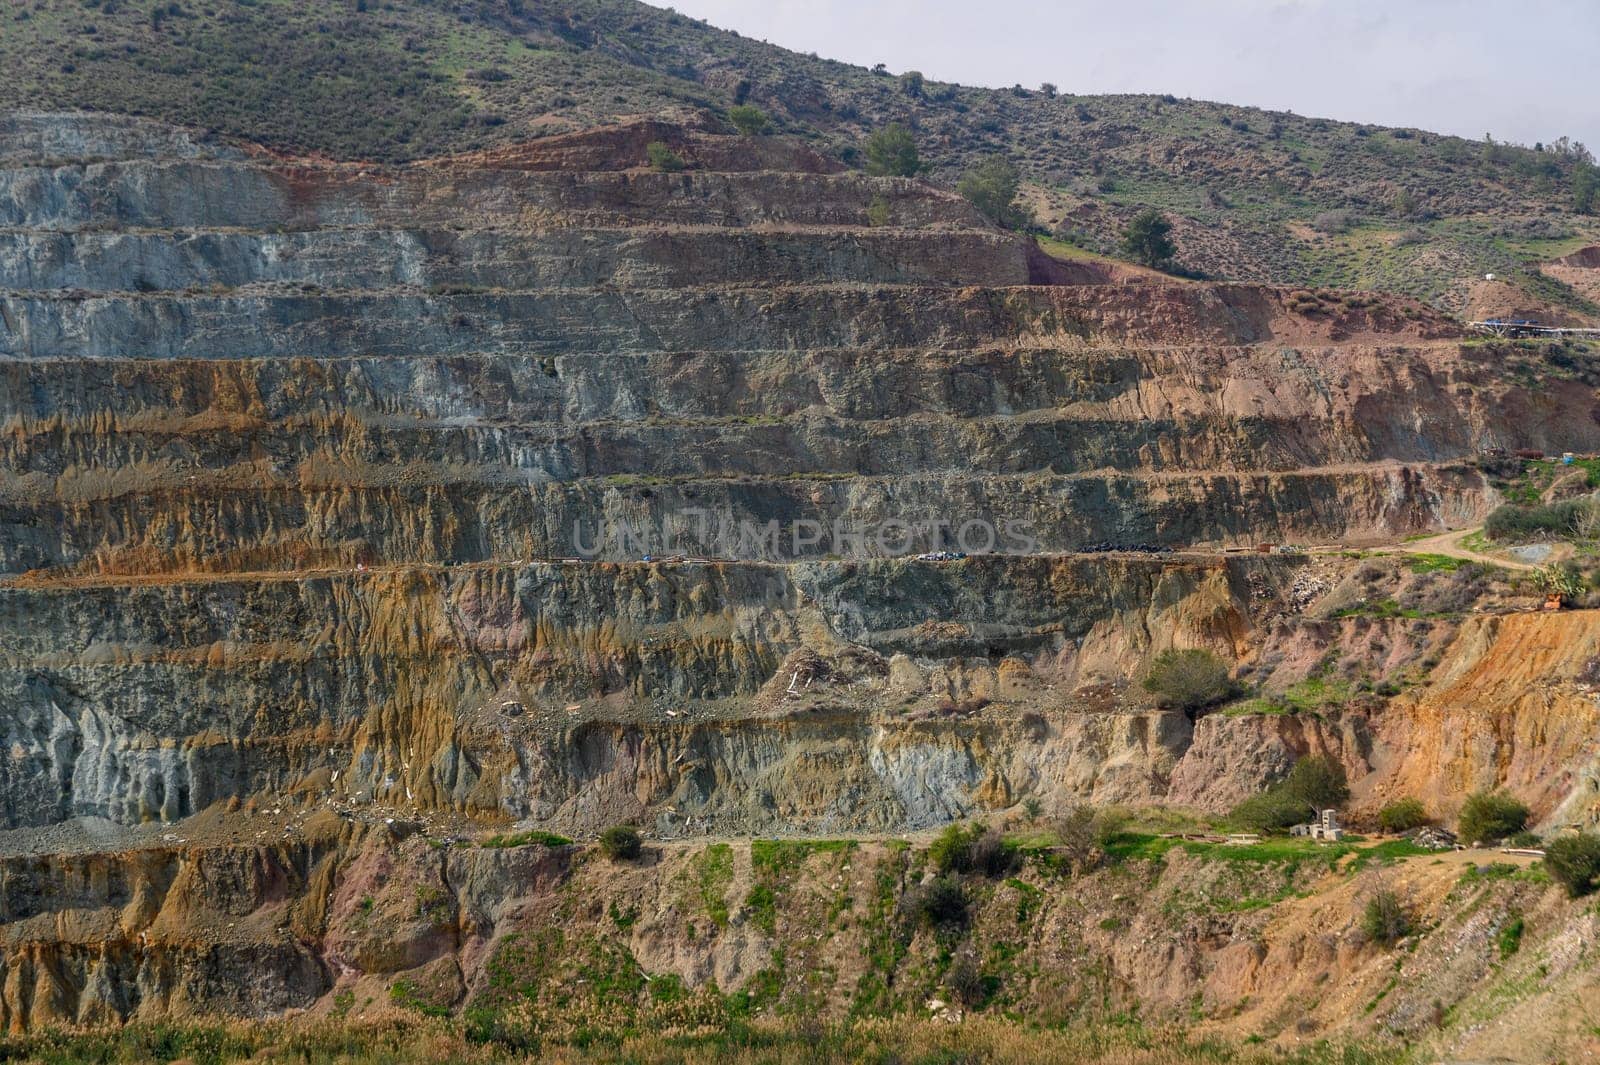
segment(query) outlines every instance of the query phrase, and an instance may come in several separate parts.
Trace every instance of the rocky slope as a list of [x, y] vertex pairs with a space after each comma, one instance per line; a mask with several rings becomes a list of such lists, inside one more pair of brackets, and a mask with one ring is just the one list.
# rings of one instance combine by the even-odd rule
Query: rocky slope
[[[427, 851], [408, 823], [439, 839], [518, 823], [581, 835], [627, 820], [658, 836], [911, 831], [1036, 800], [1052, 810], [1083, 801], [1227, 809], [1312, 751], [1340, 758], [1353, 776], [1358, 813], [1405, 792], [1448, 814], [1471, 787], [1511, 786], [1547, 826], [1595, 823], [1592, 617], [1498, 615], [1531, 604], [1526, 586], [1333, 551], [1473, 522], [1498, 500], [1478, 462], [1485, 447], [1600, 452], [1594, 356], [1467, 341], [1451, 321], [1413, 302], [1365, 295], [1144, 279], [1053, 259], [925, 184], [850, 174], [797, 144], [646, 123], [399, 167], [293, 159], [137, 121], [34, 114], [0, 132], [0, 785], [7, 914], [4, 1008], [11, 1027], [192, 1012], [268, 1013], [325, 999], [337, 983], [423, 968], [451, 1008], [473, 1001], [487, 955], [451, 920], [359, 944], [357, 883], [393, 876], [456, 914], [468, 863], [533, 862], [517, 875], [571, 884], [563, 858]], [[1137, 682], [1168, 647], [1210, 647], [1270, 695], [1338, 681], [1348, 697], [1313, 709], [1248, 707], [1199, 719], [1156, 707]], [[766, 944], [678, 965], [690, 985], [738, 986], [762, 969]], [[649, 142], [667, 140], [691, 169], [659, 174], [642, 164]], [[1324, 553], [1254, 554], [1262, 540], [1322, 546]]]

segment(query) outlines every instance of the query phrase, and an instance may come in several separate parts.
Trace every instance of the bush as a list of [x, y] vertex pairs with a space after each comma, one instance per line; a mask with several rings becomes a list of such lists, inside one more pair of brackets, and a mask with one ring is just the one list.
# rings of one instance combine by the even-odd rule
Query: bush
[[1379, 812], [1378, 817], [1380, 826], [1384, 832], [1393, 834], [1405, 832], [1426, 825], [1429, 819], [1425, 807], [1421, 801], [1411, 797], [1406, 797], [1385, 805]]
[[971, 843], [982, 830], [976, 825], [967, 827], [957, 824], [951, 824], [946, 827], [929, 846], [928, 857], [934, 868], [941, 873], [949, 873], [958, 870], [965, 861], [966, 852]]
[[728, 118], [741, 135], [750, 136], [761, 134], [770, 127], [770, 119], [766, 113], [753, 105], [740, 104], [729, 109]]
[[911, 133], [905, 126], [895, 123], [888, 126], [869, 137], [865, 146], [868, 173], [875, 176], [914, 176], [922, 169], [914, 139]]
[[1577, 214], [1592, 214], [1600, 210], [1600, 170], [1591, 165], [1579, 164], [1574, 171], [1572, 182], [1573, 194], [1573, 209]]
[[1335, 760], [1324, 756], [1308, 756], [1296, 762], [1287, 777], [1264, 792], [1240, 803], [1230, 814], [1230, 820], [1241, 827], [1264, 833], [1284, 830], [1314, 818], [1319, 808], [1340, 806], [1348, 799], [1349, 791], [1345, 771]]
[[1032, 221], [1030, 211], [1016, 203], [1020, 180], [1016, 167], [1004, 156], [994, 155], [966, 172], [957, 184], [957, 191], [970, 202], [986, 217], [996, 224], [1011, 228], [1025, 227]]
[[1124, 234], [1123, 248], [1135, 261], [1150, 267], [1159, 269], [1169, 265], [1177, 250], [1170, 238], [1171, 224], [1158, 209], [1151, 207], [1141, 211], [1132, 219]]
[[1582, 897], [1600, 888], [1600, 836], [1585, 833], [1558, 837], [1546, 844], [1544, 865], [1551, 878], [1564, 887], [1571, 898]]
[[628, 825], [617, 825], [606, 829], [599, 837], [599, 843], [603, 852], [612, 860], [631, 860], [637, 858], [642, 850], [642, 838], [636, 829]]
[[1315, 815], [1309, 803], [1285, 792], [1280, 788], [1275, 788], [1245, 800], [1230, 812], [1229, 820], [1242, 828], [1261, 833], [1281, 831], [1305, 822]]
[[1191, 714], [1226, 700], [1235, 694], [1236, 688], [1229, 676], [1228, 666], [1214, 654], [1205, 650], [1181, 650], [1171, 649], [1157, 656], [1143, 682], [1144, 688], [1157, 696], [1159, 705]]
[[945, 976], [944, 984], [956, 1001], [969, 1008], [981, 1006], [988, 997], [988, 988], [975, 957], [970, 949], [963, 949], [956, 954]]
[[901, 90], [908, 96], [920, 98], [923, 94], [925, 82], [924, 76], [920, 71], [912, 70], [902, 74], [899, 79]]
[[1349, 798], [1349, 790], [1345, 770], [1337, 761], [1325, 756], [1309, 756], [1301, 759], [1294, 764], [1289, 775], [1279, 786], [1285, 794], [1317, 808], [1342, 806]]
[[649, 163], [654, 169], [664, 172], [677, 172], [685, 169], [686, 164], [683, 158], [669, 148], [664, 142], [654, 141], [647, 145], [646, 152]]
[[1503, 793], [1476, 792], [1468, 797], [1459, 815], [1458, 835], [1465, 842], [1475, 844], [1506, 838], [1525, 829], [1529, 812], [1526, 806], [1512, 797]]
[[992, 878], [1004, 876], [1014, 868], [1016, 856], [1014, 850], [1006, 844], [1000, 833], [992, 830], [982, 833], [970, 846], [967, 853], [967, 871], [979, 873]]
[[1485, 535], [1494, 540], [1516, 540], [1546, 535], [1564, 538], [1575, 534], [1578, 524], [1589, 504], [1586, 500], [1575, 499], [1548, 504], [1525, 506], [1514, 504], [1503, 505], [1489, 514], [1484, 527]]
[[1411, 930], [1411, 920], [1399, 897], [1392, 890], [1382, 889], [1369, 899], [1363, 911], [1361, 926], [1368, 939], [1390, 947]]
[[1086, 871], [1094, 864], [1101, 840], [1096, 828], [1096, 814], [1092, 807], [1085, 805], [1072, 808], [1056, 820], [1053, 827], [1058, 840], [1057, 849], [1074, 872]]
[[978, 873], [992, 877], [1001, 876], [1010, 871], [1015, 863], [1015, 854], [1005, 843], [1000, 834], [977, 825], [966, 826], [950, 825], [934, 840], [929, 849], [929, 860], [937, 871], [943, 874], [956, 873]]
[[908, 915], [917, 923], [940, 929], [956, 929], [964, 927], [968, 922], [967, 898], [965, 888], [958, 876], [948, 875], [938, 878], [918, 888], [907, 897]]
[[1502, 959], [1508, 958], [1515, 954], [1520, 948], [1521, 941], [1525, 931], [1525, 919], [1519, 914], [1512, 914], [1500, 930], [1497, 936], [1497, 943], [1500, 955]]
[[1354, 226], [1356, 221], [1355, 215], [1349, 210], [1340, 209], [1321, 213], [1315, 216], [1312, 221], [1312, 227], [1319, 232], [1326, 234], [1341, 234], [1346, 232]]
[[1550, 594], [1559, 594], [1569, 601], [1574, 600], [1583, 594], [1584, 582], [1581, 572], [1571, 564], [1553, 564], [1539, 569], [1536, 574], [1536, 581], [1541, 591]]

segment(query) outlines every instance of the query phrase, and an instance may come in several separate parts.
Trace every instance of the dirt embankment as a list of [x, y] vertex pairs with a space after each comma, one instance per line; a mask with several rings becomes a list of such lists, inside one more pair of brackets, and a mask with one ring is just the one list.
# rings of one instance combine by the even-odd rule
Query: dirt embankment
[[[294, 1010], [355, 1020], [393, 1010], [457, 1013], [492, 1021], [493, 1038], [565, 1040], [587, 1027], [723, 1023], [730, 1014], [804, 1009], [828, 1019], [859, 1011], [957, 1017], [972, 1009], [1021, 1011], [1048, 1023], [1090, 1023], [1137, 1008], [1146, 1024], [1183, 1023], [1233, 1039], [1263, 1036], [1290, 1048], [1322, 1039], [1414, 1042], [1438, 1054], [1489, 1054], [1527, 1063], [1594, 1050], [1594, 1037], [1569, 1007], [1593, 999], [1597, 918], [1527, 871], [1527, 861], [1483, 854], [1386, 860], [1369, 845], [1328, 849], [1307, 843], [1236, 849], [1132, 835], [1076, 873], [1067, 854], [1042, 851], [1009, 872], [960, 876], [956, 894], [930, 905], [926, 852], [889, 839], [649, 845], [639, 860], [609, 861], [596, 849], [530, 844], [488, 847], [430, 840], [410, 826], [293, 812], [263, 824], [271, 838], [257, 844], [160, 846], [124, 853], [7, 861], [0, 900], [7, 921], [0, 935], [0, 1019], [10, 1030], [190, 1015], [256, 1016]], [[1394, 891], [1413, 930], [1391, 949], [1360, 928], [1367, 899]], [[250, 816], [233, 814], [232, 829], [255, 827]]]

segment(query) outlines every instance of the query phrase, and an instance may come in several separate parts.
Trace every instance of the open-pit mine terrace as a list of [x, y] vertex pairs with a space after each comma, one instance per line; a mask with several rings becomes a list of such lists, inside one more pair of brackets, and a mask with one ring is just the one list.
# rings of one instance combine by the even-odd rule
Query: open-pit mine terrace
[[[16, 115], [0, 121], [0, 538], [0, 826], [39, 827], [86, 815], [125, 825], [176, 820], [228, 799], [296, 793], [495, 821], [527, 818], [574, 832], [629, 818], [659, 830], [883, 830], [927, 826], [1036, 793], [1124, 800], [1179, 799], [1195, 723], [1140, 704], [1131, 681], [1152, 654], [1174, 643], [1244, 649], [1286, 602], [1304, 558], [1223, 555], [1229, 546], [1371, 542], [1473, 522], [1495, 501], [1473, 459], [1487, 446], [1600, 451], [1592, 388], [1534, 373], [1513, 349], [1465, 341], [1455, 324], [1424, 306], [1390, 298], [1153, 279], [1093, 261], [1063, 263], [984, 221], [964, 200], [912, 180], [866, 178], [783, 139], [740, 138], [645, 122], [495, 152], [394, 167], [286, 158], [137, 121], [80, 115]], [[1026, 531], [1025, 551], [946, 561], [835, 557], [830, 539], [741, 557], [737, 539], [683, 544], [683, 560], [647, 561], [623, 538], [586, 546], [598, 528], [661, 529], [688, 512], [720, 529], [944, 522], [912, 552], [954, 550], [962, 523]], [[669, 143], [689, 168], [668, 174], [641, 165], [652, 140]], [[1083, 552], [1104, 544], [1175, 547], [1176, 555]]]

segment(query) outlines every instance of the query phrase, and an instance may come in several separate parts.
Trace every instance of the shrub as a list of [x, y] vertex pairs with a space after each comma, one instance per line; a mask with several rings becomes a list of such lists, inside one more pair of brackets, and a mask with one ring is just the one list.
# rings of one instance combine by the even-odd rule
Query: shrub
[[1570, 897], [1577, 898], [1591, 893], [1600, 887], [1600, 836], [1585, 833], [1558, 837], [1546, 844], [1544, 865], [1551, 878], [1564, 887]]
[[1363, 911], [1361, 926], [1368, 939], [1390, 947], [1411, 930], [1411, 921], [1405, 907], [1394, 891], [1387, 889], [1379, 891], [1368, 900]]
[[1459, 815], [1458, 834], [1463, 841], [1474, 844], [1505, 838], [1523, 830], [1529, 813], [1528, 808], [1516, 799], [1503, 793], [1476, 792], [1468, 797]]
[[1016, 167], [1004, 156], [995, 155], [988, 158], [966, 172], [957, 184], [957, 191], [970, 202], [987, 218], [999, 225], [1007, 227], [1024, 227], [1032, 221], [1030, 211], [1016, 203], [1020, 180]]
[[1572, 181], [1573, 195], [1573, 208], [1576, 213], [1585, 214], [1595, 213], [1600, 207], [1600, 170], [1591, 165], [1580, 164], [1575, 168]]
[[976, 959], [970, 949], [963, 949], [956, 954], [945, 976], [945, 985], [954, 998], [963, 1005], [970, 1008], [981, 1006], [988, 997], [988, 989]]
[[1543, 567], [1536, 572], [1536, 581], [1541, 591], [1553, 594], [1558, 594], [1570, 600], [1575, 599], [1583, 593], [1584, 585], [1581, 573], [1572, 565], [1555, 564]]
[[1378, 816], [1380, 827], [1387, 833], [1401, 833], [1425, 825], [1428, 821], [1426, 809], [1421, 801], [1411, 797], [1406, 797], [1387, 804], [1379, 812]]
[[598, 838], [602, 851], [612, 860], [630, 860], [638, 857], [642, 849], [642, 842], [639, 832], [630, 825], [616, 825], [605, 830]]
[[1312, 219], [1312, 227], [1319, 232], [1326, 234], [1342, 234], [1351, 229], [1357, 220], [1350, 210], [1339, 209], [1320, 213]]
[[865, 147], [868, 173], [875, 176], [914, 176], [922, 169], [914, 139], [911, 133], [905, 126], [894, 123], [868, 137]]
[[1124, 234], [1123, 248], [1135, 261], [1153, 268], [1161, 268], [1169, 264], [1177, 250], [1170, 238], [1171, 224], [1158, 209], [1151, 207], [1140, 211], [1131, 221]]
[[957, 873], [978, 873], [993, 877], [1008, 873], [1015, 862], [1015, 854], [1005, 843], [1000, 834], [977, 825], [966, 826], [950, 825], [930, 845], [929, 858], [936, 870], [942, 874]]
[[770, 119], [764, 111], [752, 105], [742, 104], [729, 108], [728, 119], [742, 135], [751, 136], [765, 132], [770, 127]]
[[1588, 505], [1587, 500], [1568, 500], [1554, 503], [1528, 506], [1513, 504], [1502, 505], [1489, 514], [1484, 527], [1485, 535], [1494, 540], [1514, 540], [1546, 535], [1565, 537], [1573, 535]]
[[928, 859], [939, 873], [947, 873], [959, 870], [965, 864], [967, 850], [983, 829], [978, 826], [965, 827], [958, 824], [951, 824], [946, 827], [929, 846]]
[[899, 79], [900, 88], [908, 96], [920, 98], [923, 94], [925, 81], [924, 76], [920, 71], [912, 70], [902, 74]]
[[649, 163], [654, 169], [664, 172], [675, 172], [682, 171], [686, 166], [685, 161], [666, 144], [660, 141], [654, 141], [647, 145], [646, 152]]
[[1127, 814], [1119, 808], [1097, 809], [1087, 805], [1072, 808], [1054, 820], [1052, 826], [1058, 840], [1056, 852], [1075, 873], [1091, 870], [1103, 859], [1108, 845], [1125, 826]]
[[1497, 936], [1497, 943], [1500, 955], [1502, 959], [1508, 958], [1516, 953], [1520, 948], [1521, 941], [1525, 931], [1525, 919], [1519, 914], [1512, 914], [1506, 923], [1500, 930]]
[[918, 923], [940, 929], [955, 929], [963, 927], [969, 922], [966, 891], [959, 877], [947, 874], [921, 886], [908, 896], [909, 915]]
[[1345, 771], [1339, 763], [1327, 756], [1309, 756], [1301, 759], [1294, 764], [1289, 775], [1280, 785], [1285, 794], [1317, 808], [1342, 806], [1349, 798], [1349, 790]]
[[1003, 876], [1011, 871], [1015, 863], [1015, 853], [1005, 842], [1000, 833], [992, 830], [980, 834], [972, 843], [967, 852], [967, 871], [979, 873], [992, 878]]
[[1157, 656], [1143, 682], [1144, 688], [1157, 696], [1159, 705], [1191, 714], [1225, 700], [1235, 694], [1235, 686], [1229, 676], [1228, 666], [1212, 652], [1197, 649], [1183, 650], [1170, 649]]
[[1244, 800], [1229, 813], [1229, 820], [1243, 828], [1262, 833], [1284, 830], [1308, 820], [1314, 813], [1309, 803], [1285, 792], [1280, 788], [1276, 788]]
[[1099, 843], [1095, 829], [1095, 812], [1090, 806], [1076, 806], [1056, 820], [1053, 827], [1058, 840], [1058, 850], [1074, 871], [1081, 871], [1090, 867]]
[[1506, 842], [1509, 846], [1519, 848], [1538, 848], [1542, 846], [1543, 840], [1537, 833], [1524, 830], [1507, 838]]

